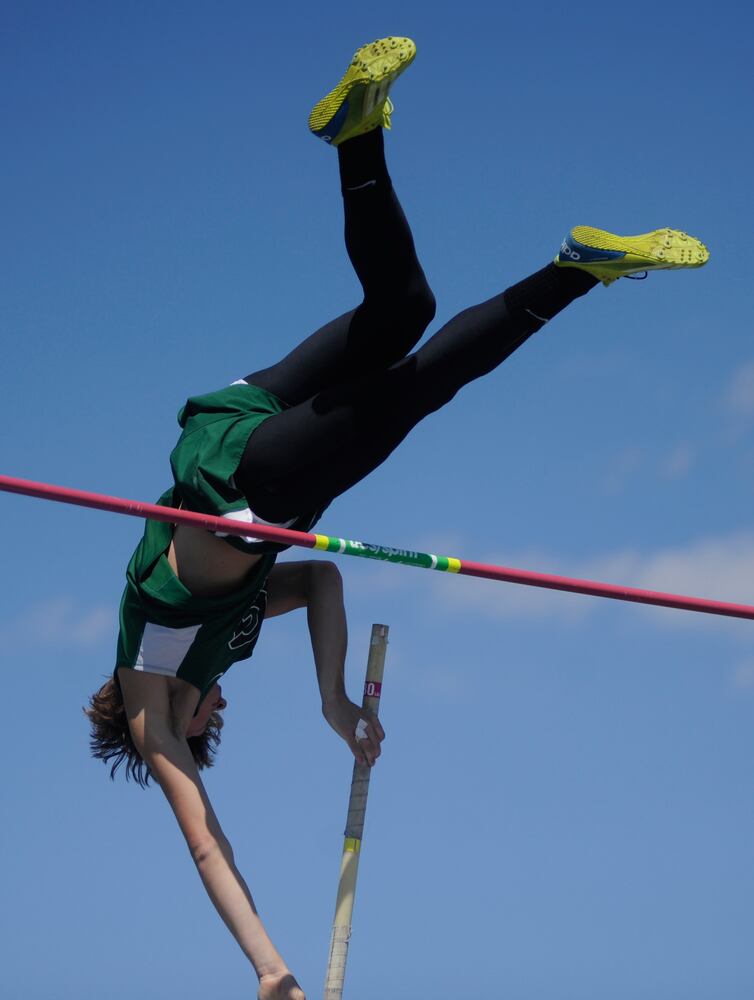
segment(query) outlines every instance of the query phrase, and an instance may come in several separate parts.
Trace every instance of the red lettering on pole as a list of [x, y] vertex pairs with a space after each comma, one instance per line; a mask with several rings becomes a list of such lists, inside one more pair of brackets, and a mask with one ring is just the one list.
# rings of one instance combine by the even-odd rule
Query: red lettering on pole
[[366, 681], [364, 689], [364, 693], [365, 697], [380, 698], [381, 694], [381, 683], [373, 681]]

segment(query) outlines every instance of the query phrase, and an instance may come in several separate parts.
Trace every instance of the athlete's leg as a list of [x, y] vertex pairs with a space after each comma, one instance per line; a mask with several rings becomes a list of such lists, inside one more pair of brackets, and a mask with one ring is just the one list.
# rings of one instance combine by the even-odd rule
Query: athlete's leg
[[565, 240], [554, 262], [496, 297], [458, 315], [413, 354], [381, 372], [321, 392], [309, 400], [264, 422], [250, 438], [236, 480], [249, 498], [253, 509], [270, 520], [282, 520], [325, 505], [378, 466], [422, 417], [446, 404], [462, 386], [493, 369], [564, 307], [602, 281], [607, 284], [641, 271], [702, 267], [710, 255], [703, 243], [681, 232], [665, 229], [627, 238], [589, 227], [576, 227]]
[[591, 275], [579, 270], [562, 270], [552, 264], [492, 299], [460, 313], [414, 353], [384, 370], [326, 389], [305, 402], [265, 421], [250, 439], [235, 479], [257, 514], [278, 522], [323, 506], [376, 468], [423, 417], [447, 403], [462, 386], [495, 368], [545, 322], [599, 282]]
[[334, 320], [308, 338], [279, 363], [267, 369], [250, 374], [245, 380], [268, 390], [292, 406], [305, 401], [324, 388], [384, 368], [405, 356], [417, 343], [434, 315], [434, 298], [418, 260], [411, 231], [391, 183], [385, 160], [382, 128], [345, 141], [337, 148], [344, 205], [346, 249], [364, 291], [364, 300], [358, 308]]
[[702, 267], [710, 256], [702, 242], [676, 230], [663, 229], [628, 238], [590, 227], [576, 227], [567, 237], [553, 263], [497, 296], [458, 315], [414, 354], [380, 372], [324, 391], [309, 400], [264, 422], [251, 437], [240, 464], [237, 480], [257, 512], [271, 520], [281, 520], [324, 505], [376, 468], [423, 417], [447, 403], [462, 386], [493, 369], [558, 312], [599, 282], [610, 284], [622, 277], [632, 277], [641, 271]]

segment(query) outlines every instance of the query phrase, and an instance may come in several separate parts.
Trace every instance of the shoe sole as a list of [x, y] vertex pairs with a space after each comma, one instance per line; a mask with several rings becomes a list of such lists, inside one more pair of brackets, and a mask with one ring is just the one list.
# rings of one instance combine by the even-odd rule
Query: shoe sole
[[[319, 136], [336, 115], [354, 88], [361, 86], [367, 88], [363, 101], [363, 118], [385, 100], [393, 81], [411, 64], [416, 54], [416, 47], [411, 39], [399, 37], [388, 37], [363, 46], [357, 50], [347, 71], [336, 87], [314, 106], [309, 117], [309, 129]], [[333, 135], [330, 140], [337, 139]]]
[[[691, 268], [703, 266], [709, 260], [709, 251], [703, 243], [683, 232], [667, 228], [632, 237], [619, 236], [599, 229], [579, 225], [572, 230], [572, 238], [584, 246], [600, 250], [624, 253], [625, 257], [611, 261], [594, 261], [593, 268], [618, 275], [629, 270]], [[577, 262], [563, 260], [564, 265], [579, 266]], [[584, 260], [580, 266], [590, 268], [590, 262]]]

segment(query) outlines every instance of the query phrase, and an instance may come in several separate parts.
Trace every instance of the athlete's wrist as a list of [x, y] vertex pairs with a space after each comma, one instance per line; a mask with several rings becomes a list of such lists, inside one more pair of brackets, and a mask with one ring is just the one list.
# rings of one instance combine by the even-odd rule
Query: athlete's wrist
[[320, 688], [321, 702], [323, 711], [341, 705], [348, 700], [345, 689], [345, 686], [341, 678], [339, 682], [326, 690]]
[[282, 973], [266, 975], [260, 982], [258, 996], [258, 1000], [280, 1000], [284, 997], [288, 1000], [305, 1000], [304, 994], [292, 973], [286, 970]]
[[278, 955], [275, 960], [271, 960], [255, 968], [256, 973], [260, 983], [269, 979], [276, 979], [291, 973], [285, 962]]

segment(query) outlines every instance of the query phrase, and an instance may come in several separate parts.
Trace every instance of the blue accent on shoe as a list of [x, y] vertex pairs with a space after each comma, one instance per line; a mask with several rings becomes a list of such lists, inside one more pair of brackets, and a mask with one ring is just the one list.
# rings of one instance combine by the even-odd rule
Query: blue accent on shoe
[[346, 99], [331, 120], [321, 129], [313, 134], [331, 143], [337, 136], [341, 130], [344, 124], [348, 114], [348, 106], [350, 102]]
[[625, 252], [599, 249], [585, 245], [576, 240], [569, 234], [564, 241], [564, 245], [571, 253], [565, 252], [562, 248], [559, 256], [562, 261], [571, 261], [581, 263], [589, 263], [610, 260], [616, 260], [625, 257]]

